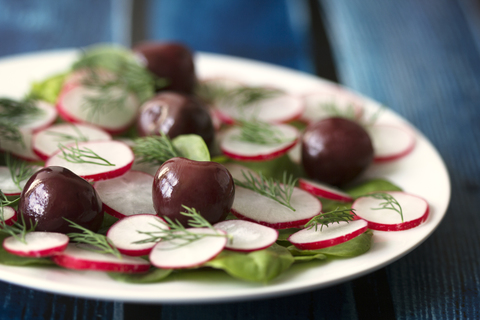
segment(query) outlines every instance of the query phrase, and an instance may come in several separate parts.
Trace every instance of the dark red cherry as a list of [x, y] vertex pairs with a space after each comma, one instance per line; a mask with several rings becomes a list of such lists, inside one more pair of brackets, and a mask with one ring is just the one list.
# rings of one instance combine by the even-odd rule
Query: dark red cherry
[[192, 96], [179, 93], [166, 91], [159, 93], [154, 97], [143, 104], [137, 122], [137, 128], [140, 136], [158, 135], [163, 132], [171, 138], [184, 134], [196, 134], [202, 137], [208, 146], [212, 144], [215, 132], [211, 118], [206, 106], [198, 99]]
[[144, 62], [147, 69], [160, 78], [166, 78], [169, 82], [168, 86], [162, 89], [182, 92], [187, 93], [193, 93], [197, 81], [196, 78], [193, 57], [192, 53], [189, 48], [184, 45], [179, 43], [167, 42], [161, 43], [147, 42], [136, 45], [133, 49], [141, 58]]
[[373, 159], [373, 148], [371, 140], [368, 134], [364, 128], [356, 122], [343, 118], [328, 118], [309, 125], [305, 131], [302, 140], [302, 164], [308, 176], [321, 182], [333, 185], [342, 185], [351, 181], [360, 175], [371, 163]]
[[66, 168], [53, 166], [40, 169], [28, 180], [21, 195], [18, 208], [19, 214], [23, 215], [25, 222], [27, 226], [37, 223], [35, 231], [47, 231], [64, 233], [77, 232], [81, 232], [80, 230], [69, 226], [69, 223], [64, 218], [76, 223], [94, 232], [98, 231], [102, 223], [104, 214], [102, 202], [92, 185]]
[[188, 226], [187, 222], [189, 218], [179, 213], [186, 210], [181, 205], [196, 209], [207, 220], [212, 224], [224, 220], [230, 211], [234, 198], [235, 191], [234, 184], [232, 177], [228, 170], [222, 165], [214, 162], [202, 161], [195, 161], [183, 158], [172, 158], [164, 163], [158, 170], [154, 178], [153, 189], [153, 201], [155, 210], [160, 217], [166, 216], [174, 221], [177, 220], [185, 226]]

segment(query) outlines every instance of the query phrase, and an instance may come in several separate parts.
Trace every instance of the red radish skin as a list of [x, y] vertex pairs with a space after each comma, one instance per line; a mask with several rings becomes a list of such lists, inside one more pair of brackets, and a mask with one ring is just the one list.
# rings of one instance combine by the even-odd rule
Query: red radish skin
[[375, 125], [368, 128], [367, 129], [371, 137], [374, 150], [374, 161], [377, 163], [381, 163], [388, 162], [400, 159], [408, 155], [414, 150], [416, 143], [415, 135], [408, 129], [392, 125]]
[[354, 199], [346, 193], [333, 187], [320, 183], [309, 180], [308, 179], [300, 178], [299, 181], [299, 187], [303, 190], [307, 191], [313, 195], [323, 198], [343, 202], [352, 202]]
[[233, 159], [244, 161], [265, 161], [277, 158], [285, 154], [297, 144], [299, 134], [297, 129], [288, 125], [274, 125], [278, 130], [283, 133], [284, 137], [289, 140], [285, 142], [277, 143], [269, 145], [264, 145], [241, 141], [236, 138], [240, 133], [240, 128], [232, 128], [225, 133], [220, 144], [221, 151], [227, 156]]
[[[154, 247], [149, 256], [151, 262], [155, 267], [165, 269], [181, 269], [197, 267], [214, 258], [224, 249], [227, 242], [227, 237], [221, 236], [206, 236], [187, 244], [182, 240], [177, 239], [166, 241], [161, 241]], [[189, 232], [200, 234], [213, 234], [217, 233], [222, 235], [226, 235], [225, 231], [202, 228], [187, 228]]]
[[226, 249], [241, 252], [251, 252], [269, 248], [278, 238], [279, 231], [253, 222], [242, 220], [226, 220], [218, 223], [214, 225], [214, 228], [225, 231], [232, 239], [226, 243]]
[[362, 219], [349, 222], [343, 221], [323, 227], [321, 230], [319, 225], [315, 231], [315, 228], [301, 230], [291, 235], [288, 239], [295, 247], [301, 250], [316, 250], [333, 246], [346, 242], [364, 233], [367, 229], [368, 223]]
[[8, 252], [15, 255], [25, 257], [32, 257], [36, 258], [52, 256], [61, 252], [66, 248], [69, 242], [69, 238], [67, 235], [59, 233], [35, 231], [26, 234], [25, 238], [26, 244], [12, 237], [6, 238], [3, 243], [3, 248]]
[[169, 229], [164, 220], [159, 217], [149, 214], [138, 214], [138, 215], [127, 217], [118, 221], [109, 228], [106, 236], [121, 253], [130, 256], [139, 256], [148, 255], [156, 244], [152, 242], [139, 244], [135, 244], [134, 242], [143, 240], [148, 238], [149, 236], [138, 232], [138, 231], [147, 232], [159, 231], [159, 229]]
[[133, 273], [140, 273], [148, 271], [150, 268], [150, 263], [142, 258], [124, 256], [118, 258], [111, 254], [106, 254], [94, 252], [81, 247], [85, 247], [84, 245], [74, 244], [69, 244], [64, 251], [52, 257], [52, 260], [58, 265], [65, 268], [77, 270], [86, 270], [112, 272]]
[[62, 124], [56, 124], [36, 132], [33, 136], [32, 141], [32, 148], [34, 153], [41, 159], [45, 161], [56, 152], [58, 151], [58, 143], [68, 144], [76, 141], [74, 140], [68, 140], [62, 139], [54, 135], [55, 133], [60, 134], [67, 134], [74, 137], [78, 136], [78, 131], [90, 141], [95, 141], [112, 140], [111, 135], [99, 128], [91, 125], [81, 124], [71, 125], [73, 124], [60, 123]]
[[400, 213], [390, 209], [372, 210], [372, 208], [379, 208], [379, 203], [385, 201], [366, 197], [359, 198], [353, 203], [352, 208], [359, 219], [367, 220], [369, 229], [381, 231], [400, 231], [410, 229], [418, 226], [427, 220], [430, 211], [429, 206], [426, 200], [418, 196], [399, 191], [387, 192], [394, 197], [399, 203], [402, 208], [404, 220], [402, 223]]
[[291, 198], [291, 206], [297, 210], [294, 211], [270, 198], [261, 195], [251, 190], [236, 186], [235, 199], [232, 208], [232, 212], [236, 217], [240, 219], [257, 223], [275, 229], [282, 229], [302, 227], [315, 216], [321, 213], [322, 206], [320, 201], [309, 193], [298, 188], [295, 188]]
[[61, 149], [46, 161], [45, 166], [61, 166], [67, 168], [86, 180], [91, 181], [96, 181], [110, 179], [120, 176], [128, 172], [133, 164], [134, 159], [134, 155], [129, 146], [122, 142], [121, 141], [110, 141], [96, 141], [80, 143], [78, 145], [79, 148], [88, 148], [111, 163], [115, 164], [115, 166], [107, 166], [84, 163], [73, 163], [63, 159]]
[[3, 212], [0, 208], [0, 214], [4, 213], [3, 214], [3, 216], [1, 220], [3, 220], [5, 224], [10, 226], [14, 224], [17, 220], [17, 211], [13, 208], [8, 206], [4, 206], [6, 207], [3, 207]]
[[121, 219], [130, 216], [143, 213], [155, 215], [156, 213], [153, 207], [152, 192], [152, 187], [154, 178], [152, 175], [138, 171], [131, 170], [121, 176], [111, 179], [95, 182], [94, 187], [102, 200], [106, 212], [115, 217]]

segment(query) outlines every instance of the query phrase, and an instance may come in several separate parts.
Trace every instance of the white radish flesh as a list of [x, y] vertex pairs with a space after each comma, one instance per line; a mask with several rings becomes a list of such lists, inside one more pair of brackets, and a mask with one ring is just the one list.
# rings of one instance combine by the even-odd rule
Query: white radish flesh
[[[0, 190], [7, 196], [15, 196], [20, 195], [23, 189], [23, 188], [30, 177], [28, 177], [25, 179], [19, 182], [19, 186], [16, 185], [12, 178], [9, 168], [4, 166], [0, 166]], [[42, 167], [36, 166], [32, 166], [32, 171], [33, 173], [41, 168]]]
[[148, 214], [141, 214], [122, 219], [118, 221], [109, 228], [106, 236], [119, 251], [123, 254], [131, 256], [137, 256], [148, 255], [156, 243], [152, 242], [144, 243], [134, 243], [146, 239], [150, 236], [138, 232], [157, 232], [168, 228], [164, 220], [156, 216]]
[[304, 96], [305, 104], [305, 110], [302, 115], [301, 119], [309, 123], [317, 121], [334, 116], [344, 116], [356, 119], [360, 119], [363, 113], [363, 109], [357, 98], [357, 99], [351, 95], [339, 89], [332, 89], [328, 91], [311, 93]]
[[258, 144], [239, 140], [238, 137], [240, 135], [241, 129], [235, 127], [228, 130], [225, 134], [220, 144], [221, 151], [230, 158], [247, 161], [267, 161], [278, 157], [284, 154], [294, 147], [297, 141], [299, 133], [297, 129], [288, 125], [275, 125], [274, 127], [279, 133], [279, 137], [286, 142], [267, 144]]
[[32, 162], [41, 161], [41, 159], [35, 154], [33, 150], [32, 145], [33, 132], [27, 129], [20, 129], [21, 140], [0, 140], [0, 149], [4, 151], [9, 152], [17, 157], [22, 159], [26, 161]]
[[374, 162], [385, 162], [399, 159], [409, 154], [414, 149], [416, 140], [413, 133], [404, 128], [388, 125], [375, 125], [367, 128], [371, 138], [374, 150]]
[[259, 178], [259, 176], [257, 172], [239, 164], [233, 163], [226, 163], [222, 165], [229, 171], [233, 178], [243, 182], [246, 181], [244, 174], [248, 177], [251, 173], [254, 177]]
[[360, 235], [366, 231], [368, 225], [366, 221], [362, 220], [349, 221], [351, 222], [342, 221], [338, 223], [334, 223], [327, 226], [320, 227], [301, 230], [291, 235], [288, 239], [294, 246], [301, 250], [315, 250], [329, 247], [343, 243], [352, 239]]
[[25, 239], [25, 243], [17, 239], [12, 236], [5, 239], [3, 243], [3, 248], [10, 253], [20, 256], [27, 257], [46, 257], [54, 255], [65, 250], [69, 242], [69, 237], [64, 234], [52, 232], [46, 232], [34, 231], [26, 234]]
[[117, 257], [112, 254], [99, 253], [89, 250], [89, 245], [73, 244], [69, 244], [64, 251], [52, 257], [52, 259], [56, 264], [65, 268], [79, 270], [85, 270], [130, 273], [139, 273], [148, 271], [150, 267], [150, 263], [142, 258], [122, 255], [121, 258]]
[[322, 206], [320, 201], [309, 193], [298, 188], [294, 188], [290, 201], [291, 206], [297, 211], [293, 211], [289, 208], [272, 199], [262, 195], [252, 190], [237, 186], [234, 201], [232, 208], [232, 213], [240, 219], [254, 222], [276, 229], [283, 229], [297, 227], [301, 227], [313, 217], [321, 213]]
[[146, 173], [132, 170], [119, 177], [107, 180], [95, 182], [94, 186], [102, 201], [105, 207], [105, 211], [111, 215], [118, 218], [122, 218], [133, 215], [140, 214], [156, 214], [153, 207], [152, 192], [152, 188], [154, 177]]
[[43, 160], [47, 160], [51, 156], [58, 151], [58, 144], [66, 145], [78, 141], [95, 141], [110, 140], [113, 138], [107, 132], [99, 128], [90, 125], [80, 124], [73, 125], [65, 123], [56, 124], [35, 133], [33, 137], [32, 146], [34, 153]]
[[[114, 134], [123, 132], [133, 123], [136, 118], [139, 107], [139, 102], [134, 95], [130, 94], [121, 106], [115, 107], [106, 106], [102, 111], [92, 114], [91, 108], [84, 107], [88, 103], [88, 99], [97, 97], [102, 94], [94, 89], [87, 88], [78, 84], [62, 91], [57, 104], [58, 113], [65, 121], [75, 123], [89, 123], [99, 127], [110, 133]], [[125, 93], [117, 88], [112, 88], [109, 94], [119, 97]]]
[[243, 252], [250, 252], [264, 249], [269, 247], [278, 239], [278, 231], [272, 228], [248, 221], [240, 220], [228, 220], [214, 224], [215, 229], [220, 229], [226, 232], [232, 238], [227, 242], [226, 249]]
[[429, 208], [427, 201], [420, 197], [399, 191], [395, 191], [393, 192], [388, 192], [399, 204], [401, 207], [403, 215], [403, 222], [402, 222], [400, 213], [391, 209], [377, 209], [382, 207], [381, 204], [386, 200], [371, 198], [373, 197], [363, 197], [359, 198], [353, 203], [352, 207], [358, 217], [367, 221], [369, 229], [384, 231], [398, 231], [413, 228], [419, 225], [428, 218]]
[[[225, 247], [227, 240], [226, 233], [221, 230], [214, 230], [203, 228], [188, 228], [187, 231], [197, 234], [206, 234], [208, 235], [190, 242], [184, 239], [176, 239], [165, 241], [161, 241], [155, 245], [150, 254], [150, 262], [156, 267], [164, 269], [179, 269], [195, 267], [200, 265], [216, 257]], [[181, 233], [182, 231], [177, 232]]]
[[344, 202], [349, 202], [354, 201], [352, 197], [346, 193], [338, 189], [328, 185], [303, 178], [299, 178], [299, 187], [304, 190], [316, 196], [327, 199]]
[[[117, 141], [92, 141], [92, 142], [78, 143], [78, 149], [88, 151], [90, 150], [100, 157], [114, 165], [112, 166], [103, 165], [106, 162], [99, 160], [95, 160], [95, 162], [103, 164], [95, 164], [82, 162], [78, 163], [71, 162], [63, 158], [63, 153], [60, 151], [56, 153], [46, 161], [45, 166], [61, 166], [67, 168], [86, 180], [95, 181], [110, 179], [120, 176], [128, 171], [131, 167], [134, 160], [134, 156], [132, 151], [125, 143]], [[67, 146], [76, 148], [75, 144]]]
[[2, 222], [3, 220], [6, 225], [13, 225], [17, 219], [17, 213], [15, 209], [11, 207], [7, 206], [2, 207], [4, 208], [0, 208], [0, 215], [4, 214], [3, 215], [1, 218]]

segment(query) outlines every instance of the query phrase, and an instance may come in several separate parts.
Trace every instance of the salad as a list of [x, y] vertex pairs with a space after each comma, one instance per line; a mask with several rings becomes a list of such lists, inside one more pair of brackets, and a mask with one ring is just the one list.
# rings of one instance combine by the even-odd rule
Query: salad
[[[157, 75], [127, 50], [106, 48], [88, 50], [70, 70], [33, 86], [31, 97], [56, 103], [56, 109], [40, 102], [7, 100], [7, 106], [17, 103], [28, 116], [28, 122], [20, 119], [7, 140], [3, 134], [1, 146], [6, 156], [2, 230], [17, 237], [5, 239], [1, 262], [20, 265], [54, 263], [73, 269], [107, 270], [114, 279], [136, 282], [161, 281], [176, 269], [207, 267], [221, 269], [234, 277], [248, 281], [267, 282], [281, 274], [294, 263], [360, 255], [369, 250], [374, 230], [399, 230], [417, 226], [428, 218], [428, 204], [419, 197], [401, 192], [398, 187], [384, 180], [361, 181], [361, 172], [373, 161], [393, 161], [407, 155], [415, 146], [414, 136], [404, 129], [392, 126], [369, 126], [367, 137], [375, 142], [362, 150], [367, 160], [354, 176], [335, 181], [304, 172], [310, 167], [298, 160], [314, 156], [299, 156], [298, 147], [305, 153], [306, 133], [322, 137], [322, 131], [341, 127], [338, 121], [356, 129], [355, 139], [367, 130], [359, 122], [372, 120], [355, 100], [332, 102], [332, 95], [315, 93], [299, 97], [268, 85], [252, 87], [234, 79], [222, 78], [196, 80], [194, 88], [174, 88], [154, 93], [174, 83], [165, 73]], [[37, 188], [61, 190], [64, 201], [76, 209], [83, 205], [89, 206], [67, 216], [56, 206], [47, 212], [53, 216], [35, 221], [36, 213], [29, 215]], [[84, 199], [72, 201], [79, 189], [67, 195], [68, 188], [58, 186], [82, 183]], [[176, 193], [173, 181], [180, 181], [179, 197], [172, 200], [162, 193]], [[162, 107], [173, 105], [176, 110], [171, 118], [161, 112]], [[38, 170], [20, 159], [28, 159], [46, 167]], [[149, 258], [128, 258], [125, 254], [146, 257], [149, 244], [151, 252]], [[205, 196], [205, 190], [216, 195], [217, 200], [207, 203], [213, 196]], [[315, 129], [316, 123], [322, 123], [330, 129]], [[337, 172], [346, 172], [340, 161], [332, 161], [341, 168]], [[20, 257], [29, 254], [49, 257]], [[131, 168], [157, 174], [152, 176]], [[389, 219], [377, 221], [378, 215]], [[306, 130], [305, 122], [313, 122]], [[20, 201], [14, 199], [22, 191]], [[47, 224], [56, 224], [53, 230]]]

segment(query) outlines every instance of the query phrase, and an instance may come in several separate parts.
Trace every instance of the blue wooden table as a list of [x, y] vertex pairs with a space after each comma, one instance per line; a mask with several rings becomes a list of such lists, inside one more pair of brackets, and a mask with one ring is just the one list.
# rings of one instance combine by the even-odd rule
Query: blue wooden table
[[[145, 21], [146, 37], [152, 39], [173, 39], [183, 41], [196, 50], [224, 53], [266, 61], [314, 73], [317, 60], [311, 49], [317, 47], [312, 41], [318, 33], [310, 29], [311, 9], [321, 10], [330, 41], [339, 82], [385, 104], [406, 118], [428, 137], [440, 152], [449, 170], [452, 183], [452, 200], [445, 219], [433, 235], [407, 256], [376, 272], [336, 286], [297, 295], [265, 300], [222, 304], [194, 305], [144, 305], [111, 301], [91, 300], [46, 293], [0, 282], [0, 319], [214, 319], [429, 319], [480, 318], [480, 217], [478, 211], [480, 203], [480, 9], [475, 0], [385, 0], [319, 0], [217, 1], [164, 0], [141, 3], [146, 8]], [[130, 41], [128, 30], [133, 26], [126, 20], [131, 14], [132, 1], [115, 1], [18, 1], [0, 0], [0, 56], [45, 49], [78, 46], [99, 42], [114, 42], [126, 44]]]

